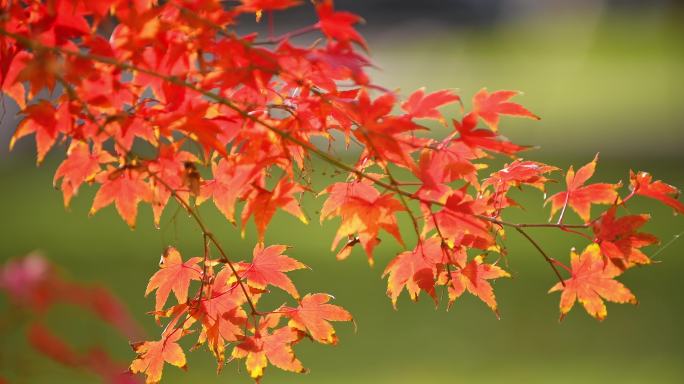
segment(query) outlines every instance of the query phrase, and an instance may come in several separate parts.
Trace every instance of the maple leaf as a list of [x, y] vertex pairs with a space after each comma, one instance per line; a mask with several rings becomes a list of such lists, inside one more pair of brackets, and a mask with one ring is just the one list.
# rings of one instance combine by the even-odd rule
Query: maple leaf
[[403, 243], [394, 213], [405, 210], [401, 203], [389, 194], [382, 195], [374, 188], [366, 182], [362, 181], [347, 183], [336, 183], [328, 187], [323, 193], [330, 193], [323, 205], [320, 216], [321, 222], [339, 215], [343, 219], [332, 244], [333, 251], [341, 239], [351, 237], [358, 234], [360, 244], [366, 252], [369, 262], [373, 264], [373, 249], [378, 244], [377, 237], [381, 228], [396, 238], [398, 242]]
[[138, 205], [139, 201], [152, 201], [152, 192], [149, 185], [144, 180], [141, 172], [131, 169], [123, 168], [115, 169], [110, 167], [107, 171], [100, 173], [95, 180], [102, 184], [96, 194], [90, 211], [90, 215], [94, 214], [102, 208], [114, 203], [118, 212], [131, 228], [135, 228]]
[[434, 92], [426, 95], [424, 88], [422, 88], [412, 93], [406, 101], [400, 107], [412, 118], [436, 119], [443, 122], [444, 118], [437, 108], [443, 107], [442, 106], [461, 101], [460, 97], [449, 90], [443, 90]]
[[528, 149], [530, 147], [517, 145], [505, 139], [496, 133], [485, 129], [476, 129], [477, 121], [477, 115], [473, 113], [469, 113], [463, 118], [461, 123], [457, 120], [452, 120], [455, 130], [460, 134], [456, 141], [461, 141], [473, 150], [483, 150], [500, 153], [512, 156], [521, 151]]
[[257, 244], [253, 251], [253, 258], [251, 263], [240, 263], [239, 267], [242, 272], [240, 274], [241, 278], [246, 279], [248, 284], [258, 289], [264, 289], [268, 285], [276, 286], [287, 292], [297, 300], [299, 297], [299, 293], [289, 277], [284, 273], [295, 270], [307, 268], [307, 266], [300, 262], [283, 254], [288, 247], [284, 245], [274, 245], [264, 248], [262, 244]]
[[203, 259], [200, 257], [194, 257], [184, 262], [178, 250], [173, 247], [168, 247], [162, 256], [160, 262], [160, 270], [155, 273], [150, 279], [146, 289], [145, 296], [149, 295], [152, 291], [156, 290], [155, 297], [155, 311], [160, 311], [164, 307], [170, 293], [173, 292], [179, 304], [187, 302], [188, 290], [191, 280], [201, 280], [202, 272], [197, 264]]
[[587, 185], [584, 185], [589, 178], [594, 174], [598, 158], [598, 153], [595, 158], [589, 163], [582, 167], [575, 173], [571, 165], [566, 175], [566, 182], [567, 190], [556, 194], [547, 199], [546, 203], [551, 202], [551, 217], [553, 217], [557, 211], [562, 209], [566, 205], [572, 208], [580, 217], [584, 222], [589, 222], [591, 216], [590, 211], [592, 204], [610, 204], [615, 203], [620, 199], [616, 189], [620, 187], [620, 184], [599, 183]]
[[[483, 200], [474, 200], [463, 188], [452, 192], [442, 209], [436, 213], [426, 212], [426, 223], [423, 233], [437, 227], [448, 244], [452, 248], [457, 245], [475, 246], [481, 249], [487, 249], [494, 244], [494, 239], [489, 231], [491, 227], [490, 223], [475, 216], [485, 213], [484, 211], [487, 207], [483, 204]], [[424, 210], [430, 209], [424, 207]]]
[[279, 368], [288, 371], [301, 373], [306, 371], [301, 362], [296, 358], [292, 349], [293, 344], [297, 343], [301, 338], [301, 334], [292, 328], [286, 326], [271, 332], [270, 329], [277, 327], [281, 317], [281, 314], [269, 314], [260, 320], [254, 332], [254, 335], [247, 338], [233, 349], [232, 356], [239, 359], [244, 358], [247, 370], [252, 378], [258, 382], [263, 375], [264, 368], [270, 363]]
[[543, 175], [559, 170], [558, 168], [537, 162], [518, 159], [508, 164], [502, 169], [491, 174], [482, 184], [483, 189], [489, 186], [493, 186], [496, 193], [501, 194], [505, 192], [511, 187], [519, 187], [523, 185], [529, 185], [540, 190], [544, 191], [545, 184], [550, 180]]
[[473, 96], [473, 113], [480, 117], [493, 131], [497, 131], [499, 119], [499, 115], [507, 115], [531, 118], [537, 120], [541, 119], [517, 103], [508, 102], [508, 100], [521, 93], [516, 91], [496, 91], [490, 94], [485, 87], [483, 88]]
[[3, 45], [0, 49], [2, 54], [0, 57], [0, 90], [15, 100], [20, 109], [25, 109], [26, 105], [26, 91], [24, 86], [21, 81], [17, 81], [18, 76], [26, 65], [31, 60], [32, 56], [29, 52], [19, 50], [15, 47], [12, 49]]
[[67, 157], [56, 170], [53, 180], [53, 186], [61, 179], [61, 189], [63, 193], [64, 205], [68, 207], [73, 196], [77, 194], [81, 184], [92, 181], [101, 169], [100, 164], [116, 161], [115, 157], [103, 150], [99, 151], [95, 150], [92, 154], [87, 143], [73, 140], [67, 152]]
[[255, 188], [252, 194], [249, 196], [241, 214], [242, 233], [244, 237], [245, 227], [249, 217], [253, 215], [258, 235], [259, 241], [263, 243], [266, 229], [277, 209], [279, 208], [289, 213], [297, 218], [305, 224], [308, 224], [308, 220], [302, 211], [298, 199], [293, 195], [304, 192], [304, 187], [283, 177], [278, 183], [273, 191], [269, 191], [263, 188]]
[[[205, 292], [199, 306], [191, 311], [191, 316], [201, 322], [203, 328], [198, 341], [199, 345], [206, 341], [212, 353], [216, 356], [219, 363], [219, 370], [224, 359], [225, 341], [232, 342], [241, 339], [244, 335], [243, 330], [247, 321], [247, 315], [241, 306], [246, 302], [246, 298], [235, 279], [233, 272], [229, 267], [224, 267], [215, 277], [212, 284], [205, 285]], [[253, 295], [253, 300], [257, 299]]]
[[464, 266], [456, 270], [449, 272], [450, 282], [448, 289], [449, 295], [449, 306], [466, 291], [466, 290], [477, 297], [490, 307], [497, 317], [499, 317], [495, 295], [492, 287], [488, 280], [491, 280], [503, 277], [510, 277], [510, 274], [497, 265], [485, 263], [483, 254], [474, 258]]
[[592, 227], [596, 237], [595, 241], [600, 247], [602, 255], [613, 262], [617, 266], [622, 269], [626, 269], [636, 264], [649, 264], [651, 261], [639, 248], [657, 243], [658, 239], [651, 234], [635, 232], [650, 220], [650, 215], [645, 214], [624, 216], [616, 219], [615, 215], [616, 207], [612, 207], [602, 215], [600, 219], [593, 224]]
[[26, 115], [25, 119], [21, 121], [17, 127], [15, 132], [10, 141], [10, 150], [13, 148], [17, 140], [27, 135], [34, 133], [36, 137], [37, 159], [38, 165], [42, 162], [45, 156], [55, 143], [61, 129], [65, 129], [68, 125], [67, 121], [70, 119], [66, 103], [61, 104], [60, 108], [55, 109], [49, 101], [40, 99], [40, 103], [29, 105], [21, 112]]
[[177, 341], [183, 336], [183, 329], [171, 327], [166, 329], [159, 341], [148, 341], [130, 344], [137, 356], [131, 363], [129, 368], [132, 373], [145, 373], [147, 384], [157, 383], [161, 380], [164, 366], [167, 363], [181, 368], [186, 370], [186, 358], [183, 350]]
[[401, 253], [388, 264], [383, 273], [383, 277], [388, 276], [387, 296], [391, 298], [395, 310], [398, 297], [405, 287], [412, 300], [416, 301], [421, 290], [427, 292], [433, 299], [436, 304], [437, 300], [435, 292], [435, 287], [437, 272], [437, 263], [445, 263], [445, 252], [441, 245], [440, 239], [434, 237], [418, 243], [415, 249]]
[[333, 0], [322, 0], [316, 4], [316, 11], [320, 20], [316, 25], [328, 37], [343, 42], [347, 42], [351, 41], [360, 45], [367, 50], [367, 45], [364, 39], [352, 26], [364, 20], [357, 15], [349, 12], [339, 11], [334, 11]]
[[406, 116], [397, 117], [389, 115], [395, 105], [396, 97], [391, 93], [386, 93], [372, 101], [367, 91], [361, 91], [359, 95], [357, 102], [349, 104], [347, 109], [350, 117], [357, 127], [353, 132], [354, 136], [366, 146], [365, 150], [368, 154], [382, 161], [389, 161], [412, 170], [416, 167], [410, 154], [423, 147], [427, 140], [416, 137], [414, 131], [426, 128], [416, 124]]
[[669, 206], [679, 213], [684, 215], [684, 204], [676, 199], [681, 192], [675, 187], [658, 180], [652, 182], [652, 176], [646, 172], [639, 172], [635, 173], [630, 170], [630, 187], [635, 194], [655, 199]]
[[250, 163], [246, 164], [239, 164], [233, 156], [227, 158], [222, 158], [216, 163], [212, 162], [212, 173], [215, 179], [205, 181], [200, 187], [200, 193], [196, 200], [196, 204], [200, 204], [210, 197], [212, 198], [214, 203], [219, 210], [231, 223], [235, 224], [235, 204], [240, 197], [251, 189], [251, 184], [257, 177], [262, 168]]
[[578, 299], [590, 316], [602, 321], [607, 316], [607, 310], [603, 300], [619, 303], [627, 303], [636, 304], [636, 298], [628, 288], [614, 279], [623, 272], [611, 263], [606, 263], [601, 254], [601, 247], [597, 244], [589, 244], [580, 256], [573, 250], [571, 254], [571, 278], [564, 280], [564, 285], [559, 282], [551, 288], [548, 292], [562, 291], [560, 302], [561, 321], [566, 315]]
[[476, 185], [479, 183], [477, 177], [477, 171], [480, 166], [470, 161], [475, 158], [474, 153], [467, 146], [462, 143], [456, 142], [448, 142], [438, 150], [432, 149], [425, 149], [421, 152], [417, 169], [415, 173], [422, 183], [419, 189], [415, 194], [421, 198], [432, 201], [437, 201], [443, 203], [452, 190], [448, 184], [457, 180], [464, 180], [469, 183]]
[[284, 307], [280, 309], [285, 315], [290, 318], [288, 325], [303, 332], [308, 332], [315, 341], [326, 344], [337, 344], [338, 340], [333, 327], [330, 321], [353, 321], [352, 315], [342, 307], [328, 303], [333, 297], [327, 294], [321, 293], [308, 294], [304, 297], [296, 308]]

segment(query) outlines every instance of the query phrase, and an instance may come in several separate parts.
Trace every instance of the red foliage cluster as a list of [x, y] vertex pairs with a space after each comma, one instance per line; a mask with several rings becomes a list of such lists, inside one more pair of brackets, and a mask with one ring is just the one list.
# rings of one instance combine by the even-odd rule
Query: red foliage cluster
[[[243, 0], [232, 6], [218, 0], [101, 0], [0, 0], [0, 84], [3, 92], [18, 103], [24, 116], [11, 141], [35, 134], [39, 163], [58, 142], [69, 149], [55, 176], [67, 205], [84, 183], [99, 186], [90, 213], [112, 204], [129, 226], [134, 227], [140, 202], [151, 205], [157, 226], [165, 207], [173, 199], [197, 221], [205, 245], [203, 256], [183, 260], [177, 250], [169, 248], [162, 258], [161, 269], [151, 279], [146, 293], [156, 291], [155, 317], [168, 320], [159, 340], [133, 344], [138, 355], [129, 369], [146, 374], [148, 383], [160, 381], [164, 363], [185, 367], [185, 354], [178, 341], [195, 331], [223, 367], [227, 347], [232, 358], [245, 360], [249, 374], [258, 381], [267, 365], [301, 373], [304, 368], [292, 348], [303, 336], [328, 345], [338, 341], [329, 321], [351, 321], [351, 315], [322, 294], [301, 295], [286, 273], [305, 266], [284, 254], [285, 246], [265, 246], [267, 228], [277, 210], [308, 221], [298, 202], [303, 192], [309, 191], [307, 159], [317, 157], [350, 176], [323, 189], [327, 196], [320, 219], [341, 218], [332, 248], [344, 241], [337, 258], [346, 258], [358, 244], [370, 260], [383, 230], [404, 244], [397, 222], [398, 214], [410, 217], [417, 241], [387, 265], [388, 293], [394, 304], [404, 288], [414, 300], [423, 290], [437, 301], [436, 288], [447, 289], [450, 305], [466, 291], [478, 297], [496, 312], [497, 304], [490, 281], [510, 275], [493, 261], [506, 252], [501, 241], [507, 226], [531, 240], [561, 281], [551, 290], [562, 290], [561, 313], [565, 314], [578, 299], [592, 316], [602, 319], [606, 313], [602, 300], [634, 302], [634, 295], [613, 279], [632, 266], [650, 261], [639, 249], [656, 241], [654, 237], [635, 231], [649, 219], [646, 215], [617, 216], [617, 209], [637, 194], [656, 199], [684, 214], [684, 205], [676, 199], [677, 189], [640, 172], [632, 175], [628, 193], [622, 198], [621, 184], [588, 184], [597, 160], [566, 176], [567, 189], [549, 197], [552, 213], [561, 212], [555, 224], [523, 224], [504, 221], [501, 212], [517, 205], [508, 192], [526, 185], [544, 190], [554, 166], [517, 158], [527, 147], [514, 144], [498, 133], [501, 116], [540, 118], [511, 100], [518, 92], [481, 90], [472, 99], [471, 109], [466, 111], [461, 96], [446, 90], [429, 93], [419, 89], [405, 100], [373, 83], [367, 74], [366, 42], [354, 27], [360, 17], [335, 9], [331, 0], [314, 1], [318, 22], [283, 36], [238, 35], [234, 27], [241, 16], [282, 10], [301, 3], [296, 0]], [[253, 217], [259, 240], [251, 261], [232, 260], [197, 213], [196, 206], [210, 199], [232, 224], [240, 206], [241, 229]], [[570, 268], [548, 256], [526, 231], [526, 227], [546, 227], [581, 235], [592, 243], [581, 255], [573, 253]], [[342, 136], [344, 147], [359, 147], [358, 161], [350, 166], [312, 143], [318, 138], [333, 143]], [[284, 290], [297, 304], [262, 310], [258, 299], [270, 293], [270, 286]], [[441, 140], [426, 134], [425, 120], [434, 120], [453, 131]], [[505, 168], [481, 175], [489, 159], [500, 154], [514, 158]], [[306, 46], [293, 43], [292, 37], [319, 32], [326, 40]], [[564, 223], [568, 206], [580, 216], [581, 224]], [[443, 106], [455, 109], [455, 116], [448, 125]], [[608, 207], [592, 219], [591, 207], [598, 204]], [[171, 292], [178, 303], [166, 306]], [[564, 280], [557, 266], [572, 275]]]

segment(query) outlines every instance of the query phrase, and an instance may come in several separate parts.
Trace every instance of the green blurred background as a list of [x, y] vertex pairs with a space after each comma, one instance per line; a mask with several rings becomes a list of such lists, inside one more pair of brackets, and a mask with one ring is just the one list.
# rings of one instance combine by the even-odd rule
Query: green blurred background
[[[292, 274], [301, 292], [329, 292], [355, 316], [358, 329], [346, 323], [338, 326], [341, 343], [333, 348], [302, 341], [296, 350], [310, 373], [296, 376], [268, 367], [264, 383], [345, 383], [349, 382], [404, 383], [428, 382], [619, 383], [684, 383], [684, 331], [682, 326], [684, 281], [682, 277], [684, 240], [674, 242], [655, 257], [660, 263], [628, 271], [621, 279], [641, 300], [638, 306], [608, 304], [609, 318], [601, 324], [576, 307], [562, 323], [558, 322], [558, 295], [545, 293], [555, 278], [536, 251], [515, 233], [509, 233], [509, 267], [514, 278], [495, 283], [501, 321], [474, 297], [463, 297], [448, 313], [425, 297], [413, 304], [403, 295], [395, 312], [385, 294], [386, 283], [379, 278], [385, 265], [400, 249], [391, 241], [384, 241], [376, 252], [377, 265], [370, 269], [358, 250], [346, 262], [337, 262], [329, 249], [338, 222], [318, 223], [316, 214], [323, 200], [307, 196], [304, 209], [313, 220], [307, 227], [280, 213], [265, 236], [268, 244], [285, 243], [295, 247], [288, 253], [309, 265], [313, 271], [299, 271]], [[501, 125], [503, 133], [518, 143], [542, 145], [524, 156], [563, 167], [585, 164], [600, 150], [601, 158], [595, 180], [628, 181], [628, 169], [645, 170], [676, 186], [684, 188], [684, 97], [681, 90], [684, 85], [684, 24], [681, 9], [663, 0], [647, 6], [617, 6], [615, 2], [583, 1], [568, 7], [561, 2], [497, 2], [509, 5], [494, 20], [449, 22], [448, 14], [433, 22], [430, 16], [392, 19], [391, 13], [367, 15], [368, 26], [363, 28], [379, 70], [373, 72], [377, 83], [406, 94], [423, 85], [429, 90], [456, 87], [466, 100], [481, 87], [525, 90], [519, 101], [544, 119], [540, 122], [505, 119]], [[142, 297], [149, 277], [156, 271], [158, 258], [166, 244], [176, 245], [187, 257], [201, 253], [200, 237], [192, 222], [183, 215], [173, 218], [174, 208], [167, 209], [162, 230], [152, 228], [150, 207], [141, 208], [138, 229], [131, 232], [111, 207], [88, 219], [93, 192], [85, 187], [69, 212], [63, 209], [60, 193], [51, 188], [52, 175], [61, 155], [55, 150], [42, 167], [35, 169], [32, 141], [7, 154], [7, 136], [15, 121], [13, 105], [7, 105], [0, 145], [0, 213], [0, 262], [38, 248], [74, 279], [106, 284], [127, 303], [151, 336], [159, 332], [152, 318], [143, 314], [154, 306], [152, 299]], [[66, 369], [29, 351], [21, 329], [14, 325], [0, 329], [0, 374], [17, 383], [90, 383], [93, 377]], [[64, 308], [51, 314], [51, 325], [81, 346], [103, 342], [122, 362], [134, 357], [125, 340], [78, 309]], [[189, 372], [166, 367], [165, 382], [250, 382], [241, 362], [231, 362], [217, 379], [211, 355], [202, 349], [189, 354]], [[209, 203], [200, 211], [233, 256], [249, 259], [256, 238], [251, 223], [245, 240]], [[657, 204], [642, 200], [630, 206], [632, 212], [652, 212], [654, 222], [646, 227], [666, 243], [684, 230], [684, 220]], [[566, 261], [571, 246], [584, 247], [582, 240], [542, 228], [532, 233], [552, 256]], [[536, 222], [546, 220], [542, 194], [532, 189], [518, 196], [528, 210], [509, 214], [509, 219]], [[330, 181], [331, 168], [323, 163], [314, 163], [316, 185]], [[0, 312], [9, 308], [4, 298], [0, 300]], [[410, 228], [404, 224], [403, 233], [410, 239]]]

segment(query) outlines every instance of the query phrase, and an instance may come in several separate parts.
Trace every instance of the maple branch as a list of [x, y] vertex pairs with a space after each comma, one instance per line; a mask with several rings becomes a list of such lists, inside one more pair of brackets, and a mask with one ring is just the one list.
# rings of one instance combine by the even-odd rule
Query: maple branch
[[212, 242], [221, 256], [220, 262], [226, 263], [229, 267], [231, 271], [242, 291], [251, 310], [252, 314], [257, 315], [261, 315], [246, 288], [234, 265], [229, 259], [227, 254], [215, 236], [206, 226], [206, 225], [194, 209], [179, 195], [175, 189], [153, 172], [147, 170], [148, 174], [168, 190], [172, 195], [192, 217], [199, 227], [204, 237]]
[[524, 230], [518, 226], [513, 227], [530, 242], [541, 254], [550, 266], [554, 272], [560, 282], [562, 286], [565, 286], [564, 279], [563, 279], [554, 262], [555, 260], [549, 257], [546, 253], [536, 241]]
[[317, 28], [315, 24], [313, 25], [306, 26], [281, 35], [276, 37], [271, 37], [267, 39], [259, 41], [254, 41], [249, 45], [270, 45], [277, 44], [285, 40], [292, 38], [301, 36], [318, 30], [318, 26]]
[[[45, 50], [103, 63], [123, 70], [136, 71], [150, 76], [197, 92], [211, 100], [228, 107], [244, 118], [262, 126], [283, 139], [299, 146], [332, 165], [348, 172], [360, 178], [367, 179], [376, 185], [392, 191], [402, 196], [410, 198], [429, 205], [445, 206], [441, 202], [424, 199], [400, 188], [395, 184], [384, 182], [339, 160], [309, 143], [290, 134], [244, 110], [230, 100], [220, 95], [197, 86], [176, 76], [167, 76], [154, 71], [131, 64], [118, 61], [109, 57], [47, 45], [18, 34], [0, 28], [0, 35], [5, 35], [34, 50]], [[560, 228], [587, 228], [588, 224], [579, 225], [545, 224], [512, 223], [484, 215], [473, 215], [477, 218], [500, 225], [511, 226], [521, 233], [541, 252], [544, 257], [552, 266], [557, 276], [563, 281], [558, 272], [546, 254], [540, 247], [522, 228], [529, 227]], [[188, 211], [198, 224], [203, 232], [207, 234], [231, 269], [237, 278], [239, 277], [235, 268], [212, 233], [205, 227], [203, 222], [184, 200], [180, 199], [173, 189], [166, 185], [174, 196]], [[243, 284], [240, 285], [254, 313], [258, 313]]]

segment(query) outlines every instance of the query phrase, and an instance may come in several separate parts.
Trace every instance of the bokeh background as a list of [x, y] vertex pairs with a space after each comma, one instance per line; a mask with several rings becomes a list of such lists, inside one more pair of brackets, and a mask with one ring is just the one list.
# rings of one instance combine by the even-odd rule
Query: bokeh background
[[[457, 89], [466, 99], [482, 87], [525, 91], [518, 100], [544, 119], [540, 122], [504, 119], [502, 132], [517, 142], [542, 146], [524, 156], [563, 167], [585, 164], [598, 151], [602, 152], [596, 179], [627, 182], [629, 169], [647, 170], [680, 188], [684, 187], [684, 9], [674, 1], [631, 1], [437, 0], [415, 1], [386, 0], [382, 1], [337, 1], [337, 6], [362, 14], [367, 22], [360, 29], [370, 44], [376, 82], [407, 95], [417, 87]], [[376, 251], [377, 265], [370, 269], [360, 251], [344, 262], [337, 262], [329, 249], [337, 223], [318, 224], [315, 218], [322, 201], [308, 196], [304, 207], [314, 222], [306, 227], [280, 213], [267, 234], [267, 242], [294, 244], [290, 254], [308, 264], [313, 270], [292, 273], [302, 292], [330, 292], [354, 314], [358, 327], [339, 325], [340, 344], [333, 348], [302, 341], [297, 350], [310, 374], [294, 375], [267, 368], [265, 383], [407, 383], [428, 382], [481, 383], [501, 382], [548, 383], [684, 383], [683, 291], [684, 239], [649, 249], [659, 263], [628, 271], [621, 279], [639, 296], [639, 306], [608, 305], [609, 318], [600, 324], [577, 307], [562, 323], [558, 322], [558, 296], [545, 293], [555, 278], [531, 245], [512, 232], [508, 238], [511, 278], [495, 284], [501, 315], [498, 321], [485, 305], [471, 297], [462, 298], [448, 313], [423, 296], [417, 304], [402, 296], [398, 311], [393, 311], [380, 276], [387, 261], [401, 250], [389, 240]], [[105, 284], [121, 297], [152, 336], [159, 332], [152, 318], [144, 315], [154, 304], [143, 296], [148, 277], [156, 271], [158, 258], [165, 245], [175, 244], [188, 256], [202, 252], [196, 230], [187, 218], [168, 209], [162, 230], [153, 229], [149, 207], [141, 209], [138, 229], [130, 231], [111, 206], [90, 219], [87, 214], [94, 192], [85, 187], [68, 212], [63, 209], [60, 193], [51, 187], [52, 177], [61, 154], [54, 150], [40, 169], [34, 166], [33, 140], [27, 140], [8, 154], [8, 138], [17, 122], [16, 106], [5, 100], [0, 139], [0, 262], [39, 248], [74, 279]], [[66, 369], [30, 351], [20, 326], [4, 323], [0, 333], [0, 372], [17, 383], [90, 383], [93, 377]], [[125, 340], [75, 308], [65, 308], [51, 314], [51, 325], [81, 346], [102, 342], [122, 361], [134, 357]], [[250, 382], [240, 363], [230, 363], [218, 378], [209, 352], [190, 352], [188, 373], [167, 366], [165, 382]], [[256, 238], [251, 225], [245, 240], [208, 204], [200, 211], [231, 253], [248, 259]], [[643, 200], [629, 207], [634, 212], [650, 211], [654, 219], [647, 229], [667, 243], [684, 230], [684, 219], [656, 204]], [[566, 261], [570, 247], [586, 245], [574, 237], [562, 236], [552, 230], [538, 229], [533, 233], [552, 256]], [[519, 196], [528, 210], [509, 214], [509, 219], [536, 222], [547, 219], [541, 192], [529, 190]], [[314, 19], [310, 8], [275, 18], [278, 29], [289, 30]], [[329, 181], [331, 168], [315, 163], [317, 183]], [[0, 312], [9, 308], [5, 299], [0, 297]]]

